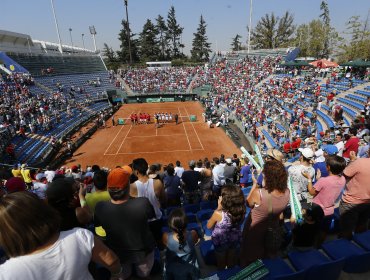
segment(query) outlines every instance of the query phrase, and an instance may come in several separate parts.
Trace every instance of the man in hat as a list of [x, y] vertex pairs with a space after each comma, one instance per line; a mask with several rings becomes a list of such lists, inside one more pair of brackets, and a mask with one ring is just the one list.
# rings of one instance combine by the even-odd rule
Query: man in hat
[[227, 158], [225, 159], [226, 165], [224, 167], [224, 173], [225, 181], [228, 182], [234, 182], [234, 176], [237, 168], [236, 167], [233, 163], [231, 158]]
[[154, 262], [154, 252], [155, 242], [148, 223], [149, 220], [155, 218], [155, 213], [153, 208], [148, 199], [144, 197], [140, 197], [133, 199], [130, 198], [130, 174], [121, 168], [115, 168], [109, 174], [107, 180], [107, 185], [111, 200], [99, 202], [95, 208], [94, 221], [95, 227], [102, 226], [106, 232], [106, 245], [114, 251], [120, 259], [124, 276], [124, 279], [130, 277], [131, 273], [132, 265], [134, 265], [138, 276], [144, 278], [148, 277]]
[[298, 197], [301, 202], [305, 202], [311, 198], [307, 191], [307, 187], [308, 183], [306, 177], [301, 173], [308, 173], [311, 178], [313, 178], [315, 174], [315, 170], [312, 166], [312, 162], [314, 155], [314, 151], [310, 148], [299, 148], [298, 150], [301, 154], [298, 164], [290, 166], [288, 170], [288, 173], [292, 180], [293, 186], [296, 192]]
[[329, 176], [329, 173], [327, 169], [327, 165], [326, 160], [328, 156], [333, 155], [337, 155], [338, 151], [337, 147], [334, 145], [328, 144], [330, 145], [323, 145], [322, 148], [315, 152], [316, 160], [316, 161], [313, 166], [315, 170], [316, 174], [317, 177], [319, 173], [321, 175], [318, 177], [325, 177]]

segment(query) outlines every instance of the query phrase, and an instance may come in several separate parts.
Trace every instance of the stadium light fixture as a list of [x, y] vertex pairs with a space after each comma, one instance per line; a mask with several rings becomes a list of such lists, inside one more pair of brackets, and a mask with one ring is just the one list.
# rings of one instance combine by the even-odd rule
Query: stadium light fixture
[[73, 50], [73, 45], [72, 32], [72, 28], [69, 28], [70, 38], [72, 48]]
[[247, 52], [249, 55], [250, 51], [251, 39], [252, 21], [252, 12], [253, 0], [250, 0], [250, 11], [249, 22], [248, 43], [248, 47]]
[[94, 51], [96, 52], [97, 50], [95, 36], [97, 33], [95, 27], [96, 26], [89, 26], [89, 29], [91, 36], [92, 34], [94, 46]]
[[56, 31], [57, 31], [57, 35], [59, 43], [59, 49], [62, 54], [63, 54], [62, 44], [59, 31], [58, 23], [55, 11], [54, 4], [53, 0], [51, 0], [51, 5], [54, 19], [55, 23]]
[[128, 11], [128, 0], [124, 0], [125, 9], [126, 13], [126, 29], [128, 41], [129, 56], [130, 62], [130, 66], [132, 63], [132, 58], [131, 49], [130, 30], [129, 26]]
[[84, 36], [83, 32], [81, 35], [82, 37], [83, 49], [85, 50]]

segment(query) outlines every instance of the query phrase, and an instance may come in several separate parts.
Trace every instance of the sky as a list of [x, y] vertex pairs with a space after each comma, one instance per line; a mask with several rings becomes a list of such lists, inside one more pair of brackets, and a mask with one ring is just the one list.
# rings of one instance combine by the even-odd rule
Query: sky
[[[184, 54], [190, 53], [193, 36], [198, 26], [202, 14], [207, 24], [207, 34], [212, 50], [229, 50], [232, 38], [237, 34], [241, 35], [244, 44], [247, 39], [247, 27], [249, 23], [250, 0], [128, 0], [128, 8], [130, 27], [133, 33], [140, 33], [144, 24], [149, 17], [155, 23], [155, 19], [160, 13], [165, 19], [172, 4], [175, 8], [177, 21], [184, 29], [182, 40], [185, 45]], [[62, 44], [71, 44], [69, 28], [71, 28], [73, 45], [82, 47], [82, 34], [85, 34], [84, 38], [86, 48], [93, 49], [93, 43], [88, 27], [94, 25], [97, 32], [96, 39], [98, 49], [102, 49], [104, 42], [118, 51], [120, 43], [118, 39], [118, 34], [121, 28], [121, 20], [126, 18], [124, 0], [54, 0], [54, 4], [59, 26]], [[0, 20], [0, 29], [10, 31], [27, 34], [34, 39], [58, 43], [58, 40], [51, 7], [51, 0], [0, 0], [1, 15]], [[277, 16], [281, 16], [287, 11], [293, 14], [297, 25], [317, 19], [320, 14], [320, 6], [321, 0], [253, 0], [253, 6], [252, 29], [261, 17], [272, 12]], [[336, 28], [341, 34], [345, 29], [345, 25], [350, 16], [358, 15], [365, 21], [370, 9], [370, 0], [328, 0], [332, 26]]]

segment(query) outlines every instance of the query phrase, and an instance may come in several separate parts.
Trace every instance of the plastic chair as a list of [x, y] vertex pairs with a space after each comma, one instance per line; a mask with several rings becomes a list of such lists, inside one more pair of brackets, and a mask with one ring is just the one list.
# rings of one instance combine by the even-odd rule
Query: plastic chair
[[201, 255], [206, 265], [216, 265], [216, 260], [214, 248], [213, 244], [211, 240], [201, 242], [199, 247]]
[[196, 214], [200, 209], [200, 204], [191, 204], [187, 205], [184, 205], [183, 207], [186, 213], [192, 213]]
[[210, 209], [204, 209], [206, 210], [202, 210], [198, 211], [196, 215], [200, 222], [206, 221], [210, 219], [210, 218], [213, 214], [214, 210]]
[[367, 231], [362, 233], [360, 233], [354, 234], [353, 239], [355, 242], [365, 249], [365, 250], [370, 251], [370, 230]]
[[212, 274], [207, 277], [209, 277], [217, 275], [218, 279], [221, 280], [226, 280], [230, 278], [236, 274], [240, 271], [241, 271], [241, 268], [237, 266], [229, 269], [227, 269], [222, 270], [215, 272], [217, 273], [212, 273]]
[[353, 243], [346, 239], [339, 239], [322, 244], [322, 247], [327, 254], [333, 259], [336, 260], [341, 259], [345, 259], [343, 270], [348, 273], [362, 273], [370, 271], [370, 252], [367, 252], [363, 249], [357, 246]]
[[266, 259], [262, 260], [264, 264], [269, 271], [269, 274], [263, 278], [261, 279], [266, 280], [274, 279], [287, 280], [303, 280], [305, 277], [305, 272], [304, 270], [297, 272], [294, 271], [283, 259], [279, 258], [274, 258], [276, 259]]
[[204, 201], [200, 202], [200, 209], [203, 210], [210, 209], [215, 210], [217, 207], [217, 201]]
[[325, 256], [317, 250], [310, 250], [303, 252], [292, 252], [288, 254], [289, 259], [291, 263], [292, 263], [296, 270], [306, 270], [306, 279], [317, 279], [334, 280], [338, 279], [344, 264], [344, 259], [332, 261]]

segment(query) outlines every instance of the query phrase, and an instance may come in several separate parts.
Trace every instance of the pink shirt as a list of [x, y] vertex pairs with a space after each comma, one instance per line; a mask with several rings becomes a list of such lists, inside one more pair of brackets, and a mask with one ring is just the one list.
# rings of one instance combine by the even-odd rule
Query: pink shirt
[[313, 202], [321, 206], [324, 212], [325, 216], [333, 215], [334, 211], [334, 205], [336, 200], [345, 186], [346, 181], [344, 176], [339, 177], [339, 176], [332, 175], [325, 177], [321, 178], [317, 181], [313, 187], [318, 193], [313, 199]]
[[342, 200], [347, 203], [356, 204], [361, 204], [370, 203], [370, 158], [359, 158], [349, 164], [345, 169], [343, 173], [347, 177], [349, 177], [349, 180], [346, 186], [345, 191], [342, 197]]

